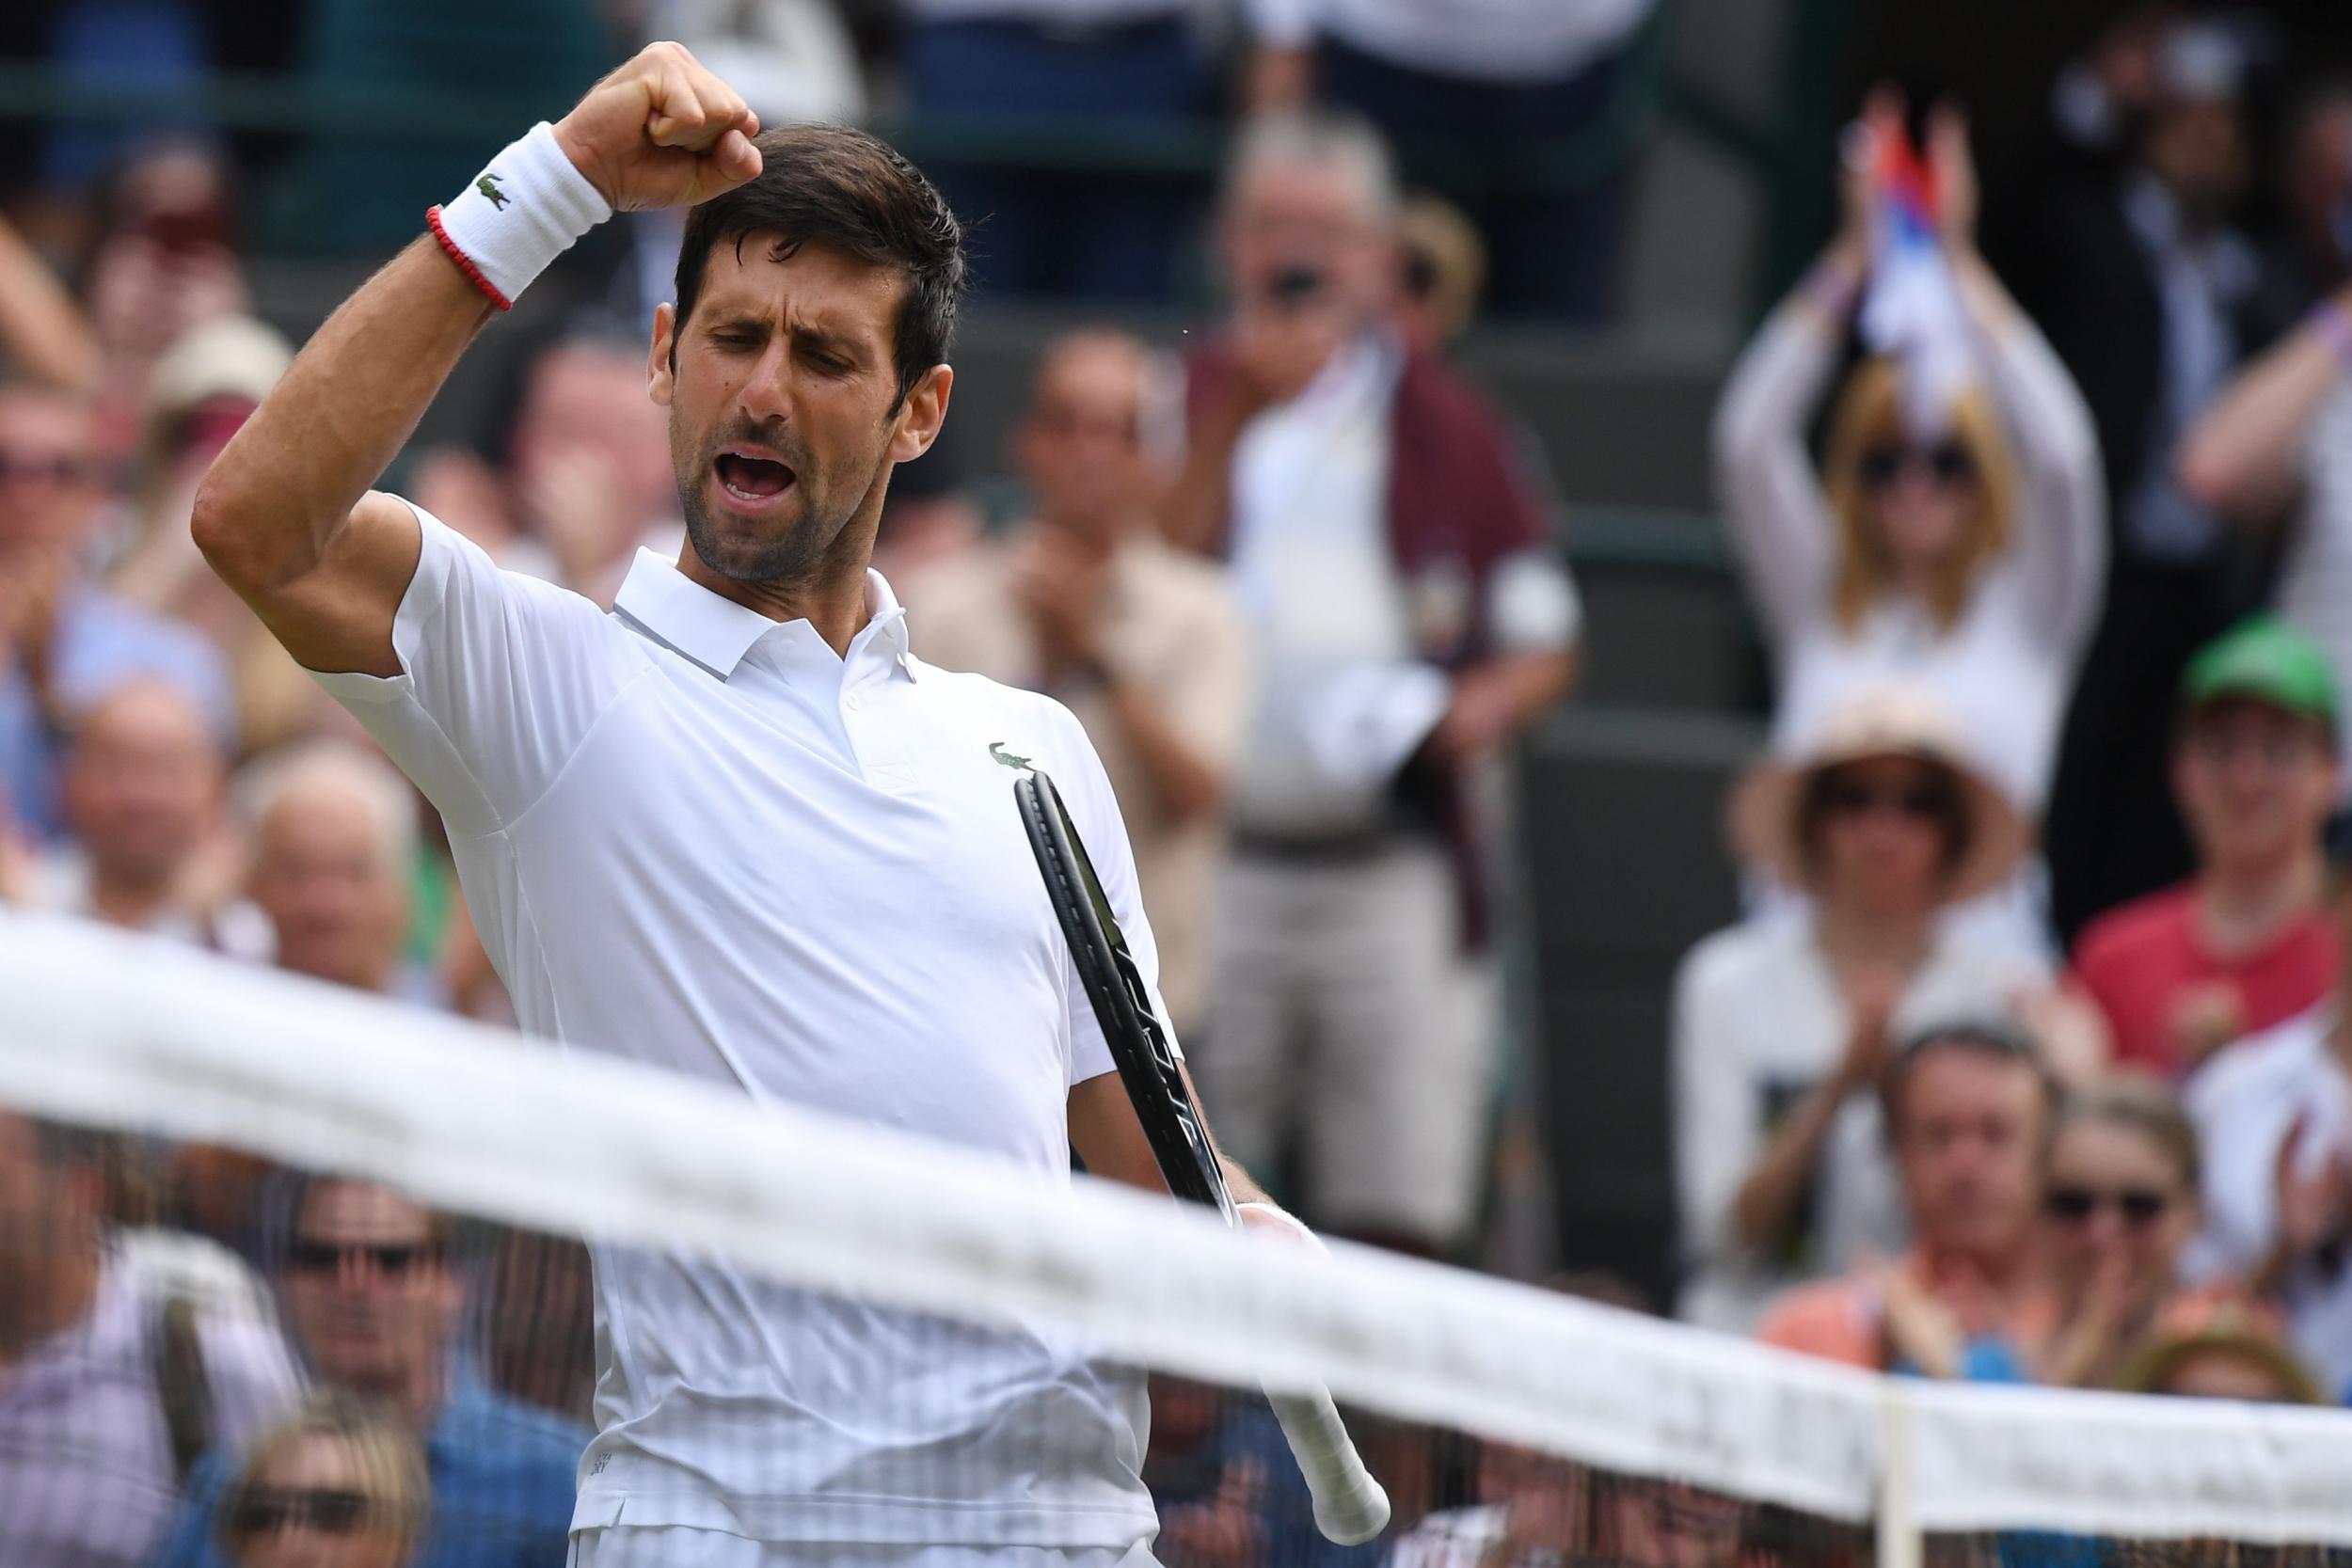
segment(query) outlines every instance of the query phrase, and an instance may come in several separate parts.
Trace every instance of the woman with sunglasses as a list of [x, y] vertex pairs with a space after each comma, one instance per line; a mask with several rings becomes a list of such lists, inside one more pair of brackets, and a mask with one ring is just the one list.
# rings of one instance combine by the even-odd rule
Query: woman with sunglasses
[[429, 1486], [423, 1455], [417, 1438], [391, 1414], [341, 1393], [320, 1393], [253, 1443], [239, 1475], [224, 1495], [215, 1526], [222, 1552], [236, 1568], [406, 1568], [414, 1561], [429, 1509]]
[[2117, 1076], [2072, 1096], [2063, 1108], [2048, 1158], [2043, 1205], [2048, 1264], [2061, 1303], [2058, 1326], [2035, 1359], [2040, 1382], [2089, 1387], [2114, 1387], [2132, 1358], [2183, 1296], [2179, 1275], [2182, 1254], [2201, 1229], [2199, 1142], [2192, 1125], [2173, 1096], [2154, 1080]]
[[1772, 1299], [1794, 1284], [1848, 1271], [1867, 1256], [1898, 1254], [1909, 1240], [1877, 1092], [1896, 1038], [1946, 1010], [2010, 1010], [2049, 985], [2045, 962], [1939, 919], [1953, 903], [2004, 883], [2025, 849], [2026, 827], [2001, 793], [1962, 761], [1956, 721], [1929, 692], [1889, 688], [1837, 712], [1802, 756], [1758, 765], [1735, 791], [1730, 818], [1734, 850], [1810, 895], [1790, 918], [1747, 921], [1705, 940], [1685, 959], [1676, 984], [1672, 1040], [1677, 1183], [1689, 1275], [1679, 1306], [1686, 1321], [1744, 1334]]
[[1750, 595], [1765, 626], [1776, 675], [1775, 741], [1791, 746], [1854, 693], [1895, 677], [1932, 684], [1960, 718], [1969, 749], [2023, 811], [2037, 816], [2046, 796], [2068, 688], [2098, 608], [2105, 563], [2105, 503], [2095, 435], [2080, 394], [2049, 347], [1982, 260], [1974, 242], [1977, 193], [1964, 120], [1946, 108], [1931, 119], [1926, 163], [1940, 196], [1940, 242], [1963, 319], [1953, 331], [1975, 377], [1925, 429], [1909, 363], [1866, 357], [1842, 381], [1831, 413], [1825, 459], [1817, 468], [1805, 442], [1882, 251], [1871, 149], [1902, 132], [1900, 104], [1878, 98], [1851, 137], [1844, 229], [1809, 275], [1767, 322], [1733, 372], [1716, 416], [1714, 443], [1720, 500]]

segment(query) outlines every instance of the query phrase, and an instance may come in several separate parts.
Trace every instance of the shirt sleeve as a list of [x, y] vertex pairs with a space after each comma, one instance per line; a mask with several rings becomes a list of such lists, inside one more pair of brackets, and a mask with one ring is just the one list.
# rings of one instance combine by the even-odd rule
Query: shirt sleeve
[[2102, 461], [2094, 423], [2077, 387], [2041, 332], [2023, 318], [2004, 323], [1986, 341], [1986, 364], [2020, 467], [2016, 531], [2005, 563], [2007, 578], [2024, 600], [2022, 623], [2070, 665], [2080, 656], [2092, 629], [2104, 595], [2107, 548], [2106, 500]]
[[1718, 498], [1747, 590], [1772, 642], [1784, 647], [1797, 628], [1825, 612], [1834, 556], [1834, 529], [1828, 503], [1805, 444], [1804, 432], [1834, 369], [1837, 344], [1802, 301], [1791, 301], [1774, 312], [1734, 367], [1714, 418], [1712, 443]]
[[[1045, 700], [1054, 717], [1055, 766], [1049, 769], [1136, 962], [1155, 1017], [1179, 1058], [1183, 1053], [1159, 990], [1159, 965], [1155, 942], [1141, 900], [1132, 847], [1105, 771], [1080, 723], [1062, 705]], [[1068, 991], [1072, 1044], [1069, 1083], [1072, 1086], [1117, 1069], [1106, 1038], [1073, 963], [1070, 973]]]
[[498, 832], [520, 816], [551, 784], [621, 688], [650, 666], [626, 645], [604, 612], [587, 599], [537, 578], [500, 570], [480, 547], [411, 502], [422, 533], [419, 564], [396, 613], [392, 641], [402, 673], [387, 678], [354, 673], [312, 673], [319, 685], [350, 711], [441, 812], [453, 832], [469, 836]]
[[205, 1319], [199, 1327], [206, 1372], [214, 1402], [213, 1445], [232, 1453], [288, 1411], [299, 1391], [299, 1383], [278, 1326], [268, 1319], [218, 1316]]
[[2235, 1045], [2218, 1053], [2187, 1080], [2182, 1101], [2198, 1132], [2201, 1148], [2203, 1228], [2185, 1254], [2183, 1275], [2195, 1282], [2241, 1277], [2261, 1262], [2276, 1232], [2274, 1179], [2279, 1148], [2295, 1115], [2291, 1087], [2277, 1068], [2268, 1046]]
[[1760, 1151], [1759, 1125], [1754, 1103], [1754, 1086], [1737, 1058], [1730, 1025], [1739, 1005], [1710, 979], [1709, 946], [1704, 943], [1685, 959], [1673, 993], [1670, 1047], [1674, 1100], [1674, 1153], [1681, 1230], [1692, 1262], [1720, 1262], [1736, 1255], [1733, 1212], [1741, 1180]]
[[186, 1494], [159, 1545], [146, 1561], [145, 1568], [207, 1568], [215, 1557], [210, 1549], [228, 1477], [225, 1460], [217, 1449], [202, 1456], [190, 1475]]

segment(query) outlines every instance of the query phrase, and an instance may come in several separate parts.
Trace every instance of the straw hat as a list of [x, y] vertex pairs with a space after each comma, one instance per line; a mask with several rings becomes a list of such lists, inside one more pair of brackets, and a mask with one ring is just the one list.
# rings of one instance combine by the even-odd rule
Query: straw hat
[[1915, 688], [1889, 688], [1856, 699], [1833, 714], [1797, 756], [1763, 760], [1749, 770], [1731, 793], [1727, 825], [1730, 847], [1742, 863], [1763, 865], [1792, 888], [1812, 885], [1798, 816], [1812, 780], [1833, 768], [1892, 756], [1924, 762], [1947, 769], [1956, 781], [1970, 831], [1947, 895], [1955, 903], [1997, 887], [2010, 877], [2030, 846], [2031, 828], [2004, 794], [1969, 764], [1957, 723], [1937, 698]]
[[250, 317], [229, 314], [195, 327], [175, 341], [157, 361], [150, 380], [143, 416], [143, 443], [150, 462], [161, 456], [173, 421], [213, 400], [234, 400], [257, 404], [265, 398], [290, 365], [294, 353], [284, 337], [267, 325]]
[[2294, 1353], [2274, 1315], [2251, 1302], [2226, 1295], [2191, 1294], [2165, 1308], [2148, 1342], [2127, 1364], [2115, 1384], [2120, 1392], [2161, 1393], [2183, 1364], [2201, 1354], [2220, 1352], [2255, 1364], [2272, 1377], [2285, 1402], [2321, 1405], [2329, 1403], [2313, 1374]]

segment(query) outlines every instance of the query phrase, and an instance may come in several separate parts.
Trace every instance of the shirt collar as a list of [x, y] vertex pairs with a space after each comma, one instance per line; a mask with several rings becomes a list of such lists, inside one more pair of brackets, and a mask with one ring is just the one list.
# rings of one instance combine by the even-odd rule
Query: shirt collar
[[[717, 594], [686, 577], [674, 562], [649, 548], [640, 547], [614, 601], [616, 610], [646, 632], [723, 680], [729, 678], [756, 642], [788, 626], [808, 629], [805, 620], [782, 623]], [[886, 580], [870, 567], [866, 574], [867, 623], [851, 641], [849, 662], [856, 663], [863, 655], [885, 658], [912, 677], [915, 670], [905, 627], [905, 612]]]

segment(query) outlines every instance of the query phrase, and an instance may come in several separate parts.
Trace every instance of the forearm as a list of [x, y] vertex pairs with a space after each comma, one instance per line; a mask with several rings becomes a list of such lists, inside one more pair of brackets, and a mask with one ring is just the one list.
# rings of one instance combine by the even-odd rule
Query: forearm
[[1168, 486], [1158, 504], [1163, 535], [1180, 547], [1204, 553], [1216, 552], [1231, 506], [1231, 467], [1235, 447], [1250, 415], [1239, 398], [1223, 399], [1188, 435], [1184, 464], [1174, 483]]
[[101, 356], [95, 336], [72, 298], [41, 258], [10, 225], [0, 220], [0, 341], [14, 368], [31, 378], [82, 391], [95, 386], [101, 371]]
[[397, 454], [466, 349], [494, 313], [490, 303], [428, 234], [420, 237], [375, 275], [322, 325], [266, 399], [220, 453], [199, 489], [192, 525], [206, 557], [231, 585], [249, 594], [298, 579], [320, 562], [355, 506]]
[[1734, 1207], [1735, 1237], [1743, 1249], [1764, 1248], [1784, 1232], [1816, 1170], [1832, 1124], [1850, 1089], [1843, 1077], [1833, 1077], [1809, 1092], [1775, 1132], [1765, 1151], [1740, 1185]]
[[1183, 736], [1152, 694], [1113, 670], [1107, 673], [1105, 694], [1115, 719], [1152, 782], [1153, 794], [1163, 813], [1173, 821], [1188, 821], [1219, 807], [1224, 798], [1226, 780], [1223, 771], [1209, 763]]
[[1578, 668], [1578, 649], [1571, 647], [1503, 655], [1488, 664], [1494, 678], [1504, 690], [1511, 718], [1510, 730], [1515, 735], [1564, 698], [1572, 687]]
[[2195, 499], [2242, 519], [2262, 520], [2277, 515], [2293, 494], [2300, 469], [2299, 455], [2312, 417], [2344, 376], [2346, 344], [2352, 341], [2344, 311], [2352, 305], [2352, 291], [2338, 293], [2317, 315], [2232, 381], [2190, 427], [2177, 462], [2180, 483]]

